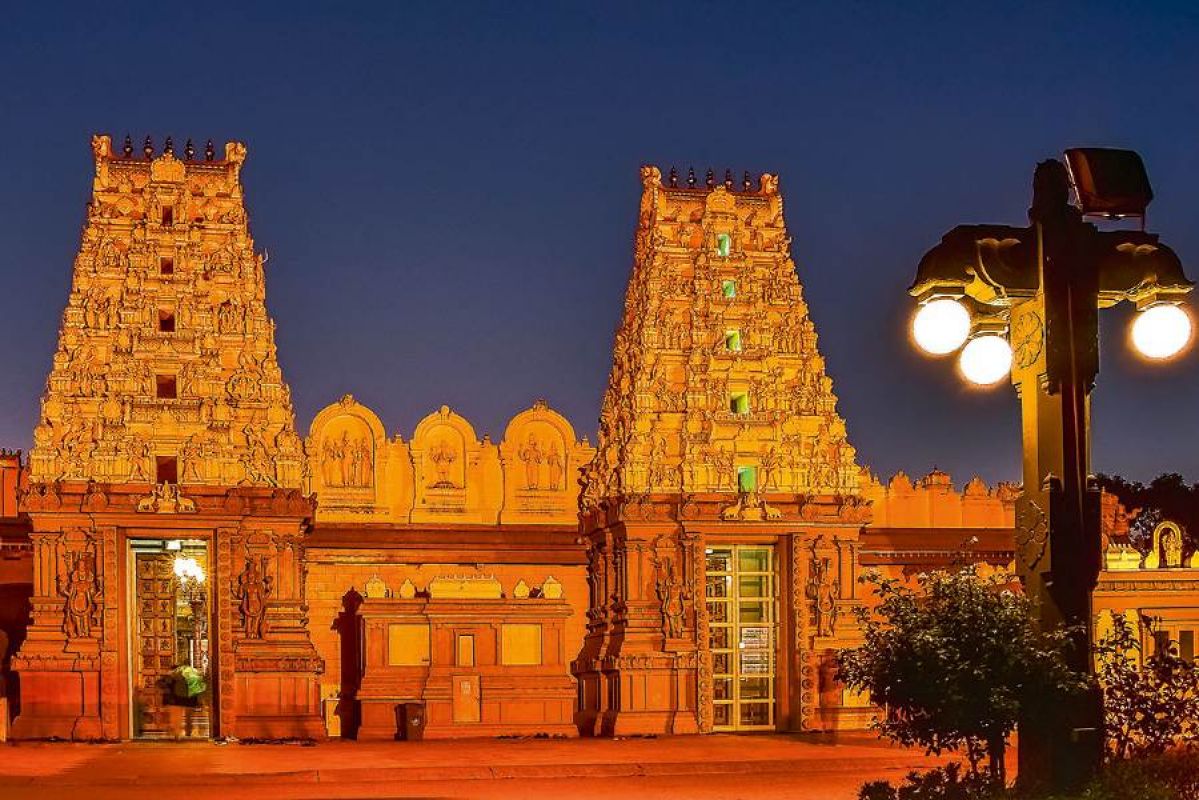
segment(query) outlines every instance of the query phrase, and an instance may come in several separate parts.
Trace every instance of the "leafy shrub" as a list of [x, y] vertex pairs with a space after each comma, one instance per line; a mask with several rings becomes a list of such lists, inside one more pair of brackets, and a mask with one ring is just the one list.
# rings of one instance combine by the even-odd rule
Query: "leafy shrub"
[[852, 689], [869, 692], [872, 701], [883, 708], [884, 716], [873, 724], [886, 737], [908, 746], [919, 745], [931, 753], [964, 749], [973, 774], [986, 755], [992, 782], [1003, 786], [1005, 744], [1023, 709], [1056, 707], [1055, 698], [1086, 687], [1086, 679], [1068, 669], [1063, 653], [1069, 642], [1067, 631], [1039, 634], [1032, 623], [1031, 602], [1022, 594], [1011, 590], [1011, 576], [980, 577], [973, 565], [954, 572], [939, 571], [921, 575], [915, 588], [894, 580], [871, 577], [879, 603], [873, 614], [863, 609], [858, 615], [864, 630], [864, 646], [840, 654], [839, 679]]
[[1188, 743], [1199, 743], [1199, 664], [1180, 657], [1173, 648], [1165, 647], [1144, 660], [1143, 666], [1138, 666], [1141, 642], [1123, 615], [1114, 615], [1111, 631], [1101, 639], [1097, 647], [1100, 682], [1104, 692], [1105, 726], [1111, 753], [1119, 759], [1164, 753], [1171, 748]]
[[900, 787], [894, 787], [885, 781], [872, 782], [863, 786], [859, 793], [859, 800], [998, 800], [1006, 795], [1001, 788], [996, 788], [994, 783], [987, 777], [962, 771], [960, 764], [952, 763], [943, 767], [933, 769], [923, 773], [911, 772]]

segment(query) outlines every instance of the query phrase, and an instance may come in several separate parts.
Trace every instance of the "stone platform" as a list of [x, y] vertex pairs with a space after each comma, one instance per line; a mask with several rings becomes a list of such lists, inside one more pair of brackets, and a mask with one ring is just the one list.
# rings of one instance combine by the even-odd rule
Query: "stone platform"
[[703, 736], [605, 740], [489, 739], [408, 743], [359, 743], [335, 741], [314, 746], [162, 743], [84, 744], [28, 743], [0, 746], [0, 795], [8, 800], [86, 796], [91, 800], [114, 798], [304, 798], [504, 798], [511, 797], [806, 798], [810, 800], [850, 800], [864, 780], [898, 777], [938, 762], [915, 751], [892, 747], [865, 734], [827, 737], [791, 735]]

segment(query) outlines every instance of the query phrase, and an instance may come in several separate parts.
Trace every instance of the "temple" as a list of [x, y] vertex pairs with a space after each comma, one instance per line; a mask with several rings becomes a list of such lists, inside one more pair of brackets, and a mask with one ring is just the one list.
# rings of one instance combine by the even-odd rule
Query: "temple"
[[[96, 136], [94, 188], [31, 453], [0, 451], [0, 735], [11, 718], [13, 737], [88, 740], [194, 737], [375, 739], [517, 735], [618, 735], [861, 728], [874, 709], [835, 680], [835, 654], [862, 641], [854, 612], [873, 601], [861, 577], [871, 570], [897, 578], [972, 560], [1000, 570], [1013, 562], [1016, 486], [971, 480], [959, 489], [945, 472], [882, 481], [856, 459], [793, 262], [777, 176], [684, 179], [644, 166], [631, 272], [594, 445], [543, 399], [516, 413], [496, 441], [445, 405], [399, 436], [353, 395], [332, 399], [300, 436], [265, 305], [265, 262], [249, 233], [241, 180], [245, 146], [140, 148]], [[1193, 654], [1199, 627], [1199, 555], [1184, 552], [1179, 527], [1160, 526], [1147, 556], [1126, 545], [1127, 513], [1106, 498], [1107, 564], [1094, 600], [1097, 615], [1159, 620], [1158, 633]]]

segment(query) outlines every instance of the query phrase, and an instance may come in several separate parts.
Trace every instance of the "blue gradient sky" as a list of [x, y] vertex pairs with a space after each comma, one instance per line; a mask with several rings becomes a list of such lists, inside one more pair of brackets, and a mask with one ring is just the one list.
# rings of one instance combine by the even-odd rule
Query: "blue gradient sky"
[[[29, 446], [90, 188], [90, 133], [248, 142], [245, 183], [255, 238], [269, 252], [268, 305], [277, 322], [280, 356], [304, 431], [316, 410], [349, 390], [380, 413], [389, 431], [409, 435], [421, 416], [446, 402], [498, 440], [508, 417], [542, 395], [592, 436], [629, 268], [641, 163], [780, 173], [799, 271], [859, 459], [887, 476], [899, 467], [918, 475], [938, 464], [962, 482], [976, 472], [989, 480], [1018, 477], [1018, 410], [1012, 389], [976, 392], [961, 386], [950, 363], [924, 360], [907, 343], [908, 285], [920, 255], [959, 221], [1024, 224], [1032, 165], [1073, 145], [1130, 146], [1142, 151], [1157, 193], [1149, 222], [1199, 275], [1199, 6], [1189, 3], [878, 4], [692, 4], [248, 4], [242, 9], [209, 4], [25, 4], [6, 7], [0, 35], [0, 280], [4, 293], [0, 358], [0, 445]], [[1199, 355], [1164, 368], [1137, 364], [1125, 344], [1126, 312], [1108, 312], [1099, 390], [1095, 397], [1095, 468], [1143, 478], [1171, 469], [1199, 480]]]

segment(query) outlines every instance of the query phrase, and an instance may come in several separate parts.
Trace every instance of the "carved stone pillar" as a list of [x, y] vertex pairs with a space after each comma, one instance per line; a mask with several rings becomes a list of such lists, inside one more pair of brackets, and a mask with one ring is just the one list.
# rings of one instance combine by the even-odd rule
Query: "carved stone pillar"
[[[31, 539], [34, 549], [34, 593], [31, 599], [32, 621], [21, 649], [12, 662], [13, 671], [20, 674], [22, 709], [11, 730], [14, 738], [100, 739], [107, 733], [101, 723], [101, 644], [104, 631], [103, 614], [106, 604], [103, 551], [94, 531], [82, 520], [56, 515], [48, 519], [36, 514]], [[52, 504], [59, 506], [57, 489]]]
[[[584, 735], [624, 735], [697, 733], [703, 728], [699, 711], [704, 660], [697, 637], [697, 605], [703, 606], [702, 562], [695, 564], [697, 553], [702, 557], [702, 541], [683, 533], [681, 525], [671, 519], [671, 503], [646, 500], [635, 505], [621, 504], [607, 521], [586, 531], [590, 555], [589, 578], [593, 588], [587, 635], [582, 649], [572, 668], [581, 686], [576, 722]], [[709, 664], [706, 691], [710, 698], [711, 685]]]
[[271, 527], [253, 528], [260, 520], [249, 519], [222, 544], [221, 563], [228, 563], [222, 599], [221, 674], [233, 678], [222, 687], [222, 731], [244, 738], [325, 738], [325, 728], [320, 713], [319, 677], [324, 664], [310, 641], [302, 571], [304, 524], [293, 520], [270, 520]]

